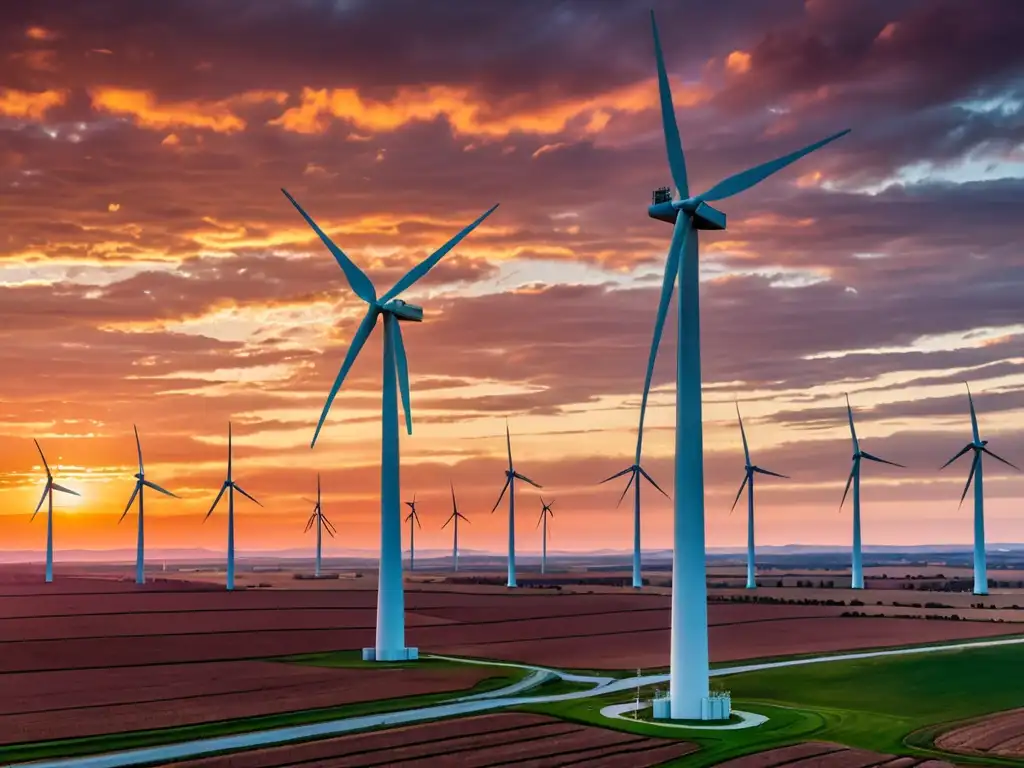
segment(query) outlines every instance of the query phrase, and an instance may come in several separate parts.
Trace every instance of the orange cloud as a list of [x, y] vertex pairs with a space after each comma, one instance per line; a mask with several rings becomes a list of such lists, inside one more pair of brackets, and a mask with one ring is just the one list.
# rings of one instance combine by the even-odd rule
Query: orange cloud
[[[503, 138], [514, 132], [542, 135], [560, 134], [579, 121], [581, 134], [596, 134], [605, 127], [615, 112], [636, 113], [656, 108], [658, 101], [656, 80], [633, 84], [591, 97], [567, 100], [541, 107], [533, 107], [525, 99], [498, 105], [487, 104], [469, 89], [446, 86], [432, 86], [424, 88], [400, 88], [390, 101], [375, 101], [363, 98], [356, 89], [303, 89], [299, 106], [291, 108], [270, 123], [292, 132], [309, 134], [324, 132], [332, 118], [347, 121], [360, 130], [374, 133], [393, 131], [411, 122], [446, 118], [456, 134], [497, 138]], [[711, 90], [700, 84], [676, 83], [673, 88], [676, 107], [689, 107], [707, 101]]]
[[67, 91], [50, 90], [39, 92], [22, 91], [4, 88], [0, 88], [0, 115], [10, 117], [37, 120], [42, 119], [47, 111], [53, 107], [64, 104], [67, 98]]
[[179, 137], [175, 134], [171, 133], [166, 136], [161, 142], [161, 145], [168, 146], [178, 146], [181, 142]]
[[876, 38], [876, 41], [887, 41], [892, 39], [897, 32], [899, 25], [895, 22], [890, 22], [880, 31]]
[[727, 71], [734, 74], [743, 74], [749, 71], [751, 66], [751, 54], [740, 50], [737, 50], [730, 53], [727, 57], [725, 63]]
[[251, 91], [220, 101], [194, 101], [158, 103], [156, 98], [150, 91], [101, 87], [89, 90], [93, 108], [115, 114], [131, 116], [139, 127], [161, 130], [178, 127], [207, 129], [220, 133], [232, 133], [246, 129], [246, 121], [236, 113], [238, 108], [266, 103], [283, 104], [287, 99], [287, 93], [271, 91]]
[[32, 26], [27, 29], [25, 34], [28, 39], [40, 41], [47, 41], [56, 39], [58, 35], [55, 31], [37, 26]]
[[46, 49], [38, 50], [38, 49], [10, 54], [9, 58], [13, 61], [22, 61], [30, 69], [38, 71], [50, 72], [54, 72], [58, 70], [56, 51]]
[[809, 173], [799, 176], [796, 181], [797, 186], [801, 188], [808, 188], [817, 187], [820, 183], [824, 175], [819, 171], [814, 171]]

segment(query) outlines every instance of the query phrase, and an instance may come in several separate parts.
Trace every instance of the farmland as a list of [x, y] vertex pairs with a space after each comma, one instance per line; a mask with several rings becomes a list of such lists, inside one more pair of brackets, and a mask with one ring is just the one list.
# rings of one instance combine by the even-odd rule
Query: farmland
[[[326, 582], [308, 590], [305, 581], [280, 579], [278, 588], [228, 591], [200, 581], [164, 580], [141, 587], [113, 579], [67, 576], [50, 585], [0, 572], [0, 758], [61, 754], [60, 749], [88, 751], [167, 740], [158, 729], [175, 729], [173, 738], [190, 738], [427, 705], [470, 691], [492, 690], [522, 677], [513, 669], [425, 661], [411, 665], [315, 664], [287, 662], [284, 657], [355, 650], [373, 643], [376, 594], [373, 579]], [[408, 641], [424, 652], [507, 660], [564, 668], [608, 670], [658, 669], [668, 667], [669, 597], [656, 591], [523, 589], [516, 591], [412, 582], [406, 594]], [[789, 602], [711, 602], [709, 607], [711, 660], [720, 662], [1021, 634], [1023, 614], [1011, 608], [994, 612], [1005, 621], [941, 621], [885, 616], [849, 617], [849, 606], [819, 604], [825, 599], [800, 596], [827, 592], [834, 601], [848, 590], [775, 589]], [[532, 720], [529, 743], [554, 751], [594, 745], [594, 765], [618, 766], [618, 752], [655, 755], [672, 752], [658, 741], [599, 742], [613, 732], [577, 727], [563, 732], [549, 721]], [[835, 702], [802, 700], [790, 680], [848, 666], [846, 661], [812, 673], [802, 668], [769, 671], [727, 679], [736, 699], [783, 706], [825, 712]], [[884, 756], [897, 752], [898, 741], [866, 741], [801, 720], [801, 728], [786, 731], [788, 739], [837, 741]], [[369, 735], [336, 737], [318, 742], [327, 763], [350, 748], [380, 755], [379, 741], [352, 742]], [[403, 744], [425, 744], [408, 754], [408, 765], [431, 758], [428, 743], [439, 731], [410, 725]], [[514, 748], [486, 732], [467, 740], [465, 757]], [[701, 752], [687, 757], [687, 764], [718, 753], [706, 737], [698, 737]], [[824, 765], [866, 759], [864, 753], [821, 757]], [[535, 715], [580, 718], [570, 705], [565, 711], [537, 711]], [[787, 723], [774, 714], [771, 727], [755, 729], [762, 737]], [[907, 611], [890, 605], [857, 607], [857, 611]], [[736, 732], [729, 744], [746, 744], [747, 732]], [[984, 713], [968, 707], [956, 715], [962, 719]], [[884, 725], [906, 724], [899, 715], [890, 714]], [[273, 747], [257, 753], [276, 765]], [[843, 690], [832, 679], [821, 690]], [[781, 701], [771, 691], [784, 691], [793, 698]], [[537, 756], [516, 752], [527, 765]], [[977, 609], [982, 617], [994, 617], [992, 609]], [[882, 593], [868, 591], [857, 596], [870, 599]], [[784, 745], [768, 739], [765, 749]], [[862, 704], [876, 700], [879, 687]], [[1002, 706], [1021, 706], [1018, 698]]]

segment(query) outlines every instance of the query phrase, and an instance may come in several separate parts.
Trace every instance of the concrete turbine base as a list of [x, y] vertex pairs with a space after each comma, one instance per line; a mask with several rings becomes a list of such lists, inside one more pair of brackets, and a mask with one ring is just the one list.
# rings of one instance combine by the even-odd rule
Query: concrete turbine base
[[409, 647], [397, 649], [388, 649], [380, 652], [374, 647], [362, 648], [362, 661], [369, 661], [389, 662], [418, 660], [419, 656], [418, 648], [413, 647]]
[[[700, 716], [692, 719], [704, 721], [728, 721], [731, 716], [731, 698], [728, 694], [713, 694], [702, 698], [700, 702]], [[672, 720], [671, 705], [671, 699], [669, 695], [662, 698], [656, 698], [652, 700], [653, 720]]]

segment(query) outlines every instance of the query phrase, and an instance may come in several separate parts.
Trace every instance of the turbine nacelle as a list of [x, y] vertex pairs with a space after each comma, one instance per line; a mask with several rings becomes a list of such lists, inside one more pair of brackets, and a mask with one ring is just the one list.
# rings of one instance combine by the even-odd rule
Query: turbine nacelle
[[394, 299], [379, 307], [381, 311], [390, 313], [400, 320], [415, 322], [422, 322], [424, 315], [423, 308], [419, 306], [408, 303], [400, 299]]
[[654, 196], [655, 202], [647, 208], [649, 217], [675, 225], [680, 211], [691, 214], [694, 228], [700, 230], [726, 230], [726, 214], [706, 203], [698, 197], [694, 197], [676, 201], [662, 200], [658, 190]]
[[144, 480], [144, 473], [140, 472], [135, 474], [132, 476], [141, 481]]

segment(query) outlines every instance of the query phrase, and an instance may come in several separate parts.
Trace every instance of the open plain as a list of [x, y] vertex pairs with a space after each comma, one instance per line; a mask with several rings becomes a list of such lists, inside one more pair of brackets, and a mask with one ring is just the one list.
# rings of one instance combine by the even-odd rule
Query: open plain
[[[371, 571], [358, 578], [309, 582], [286, 574], [245, 574], [264, 583], [230, 593], [194, 574], [167, 574], [142, 587], [107, 576], [98, 579], [82, 568], [46, 586], [31, 569], [0, 568], [0, 746], [201, 724], [235, 719], [283, 717], [300, 711], [321, 710], [325, 717], [384, 700], [408, 701], [410, 706], [437, 696], [493, 688], [513, 681], [487, 666], [441, 666], [423, 662], [400, 669], [369, 665], [314, 666], [281, 657], [355, 650], [373, 643], [376, 579]], [[668, 665], [669, 597], [660, 593], [619, 588], [524, 589], [514, 592], [488, 585], [447, 585], [441, 576], [431, 583], [409, 582], [406, 596], [408, 639], [423, 652], [523, 662], [554, 667], [603, 670], [662, 669]], [[757, 592], [769, 602], [716, 602], [735, 599], [729, 590], [713, 592], [709, 610], [711, 654], [718, 662], [1022, 634], [1024, 611], [976, 609], [967, 621], [893, 617], [911, 609], [891, 603], [921, 597], [913, 593], [772, 587]], [[568, 743], [594, 745], [592, 765], [620, 765], [617, 749], [667, 758], [685, 753], [651, 741], [607, 741], [611, 732], [531, 721], [539, 756]], [[408, 765], [426, 764], [436, 730], [409, 728]], [[466, 757], [514, 748], [496, 740], [503, 726], [465, 740]], [[360, 737], [346, 736], [302, 748], [334, 761]], [[383, 748], [368, 741], [357, 749], [368, 754]], [[953, 594], [959, 605], [974, 596]], [[878, 616], [842, 615], [870, 610]], [[534, 760], [528, 749], [515, 759]], [[188, 765], [221, 765], [212, 759]], [[276, 766], [273, 749], [262, 752]], [[838, 752], [825, 762], [838, 765]]]

